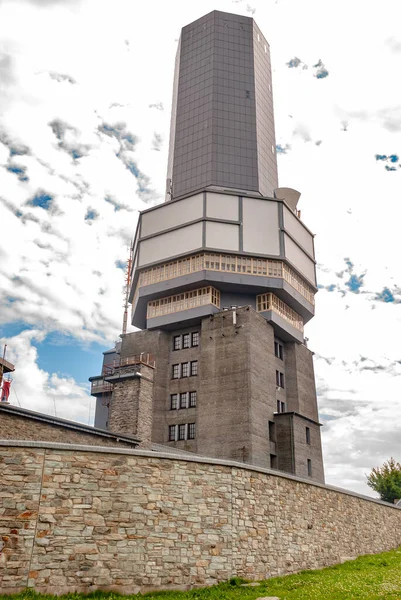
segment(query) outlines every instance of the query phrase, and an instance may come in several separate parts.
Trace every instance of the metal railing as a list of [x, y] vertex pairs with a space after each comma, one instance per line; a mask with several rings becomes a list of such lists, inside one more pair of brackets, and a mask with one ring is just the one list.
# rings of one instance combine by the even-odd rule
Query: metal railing
[[257, 295], [256, 307], [258, 312], [272, 310], [288, 322], [294, 327], [303, 333], [304, 329], [304, 326], [302, 317], [275, 295], [271, 293]]
[[206, 287], [162, 298], [148, 302], [147, 309], [147, 318], [152, 318], [164, 315], [178, 312], [205, 305], [212, 304], [219, 308], [220, 306], [220, 292], [211, 286]]
[[282, 261], [223, 254], [201, 253], [171, 262], [165, 263], [140, 272], [133, 302], [134, 305], [140, 287], [172, 279], [184, 275], [206, 269], [215, 271], [267, 277], [282, 278], [286, 281], [314, 306], [314, 289], [307, 283], [292, 269]]
[[103, 366], [102, 375], [109, 375], [113, 374], [117, 370], [127, 366], [144, 364], [151, 367], [155, 368], [155, 355], [148, 353], [141, 353], [134, 355], [130, 356], [113, 360], [113, 362]]
[[112, 391], [112, 384], [104, 381], [104, 379], [100, 379], [102, 380], [96, 380], [91, 382], [91, 393], [92, 395], [110, 392]]

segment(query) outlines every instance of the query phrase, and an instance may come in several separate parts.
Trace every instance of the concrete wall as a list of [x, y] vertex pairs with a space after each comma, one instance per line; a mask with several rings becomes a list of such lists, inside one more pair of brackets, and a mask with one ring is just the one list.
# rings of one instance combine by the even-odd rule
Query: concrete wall
[[243, 248], [245, 252], [259, 254], [280, 255], [279, 240], [278, 202], [247, 198], [243, 198]]
[[289, 411], [294, 411], [302, 414], [312, 420], [318, 421], [318, 410], [316, 402], [311, 402], [311, 397], [316, 397], [316, 391], [313, 361], [313, 354], [305, 345], [293, 343], [287, 343], [285, 347], [284, 361], [286, 370], [286, 387], [287, 407]]
[[240, 233], [239, 225], [233, 224], [221, 223], [212, 221], [206, 223], [206, 246], [211, 248], [220, 249], [227, 251], [239, 251], [239, 231]]
[[213, 218], [231, 220], [239, 220], [239, 215], [238, 196], [227, 195], [211, 192], [207, 192], [207, 202], [206, 217]]
[[286, 234], [284, 234], [285, 250], [285, 255], [288, 259], [301, 274], [314, 285], [316, 285], [315, 268], [314, 262], [308, 257], [298, 245], [294, 243], [292, 239]]
[[268, 422], [274, 418], [274, 414], [277, 409], [275, 371], [276, 358], [274, 354], [274, 328], [260, 316], [248, 310], [249, 320], [248, 334], [249, 338], [249, 387], [248, 398], [251, 427], [251, 437], [253, 464], [265, 467], [270, 467], [270, 454]]
[[157, 210], [149, 210], [142, 213], [141, 233], [141, 237], [148, 236], [179, 225], [184, 224], [203, 217], [203, 193], [189, 197], [186, 200], [160, 206]]
[[202, 247], [202, 225], [200, 222], [191, 225], [185, 226], [173, 231], [167, 232], [145, 240], [140, 243], [139, 256], [139, 266], [146, 264], [168, 259], [168, 257], [186, 253]]
[[[274, 356], [275, 331], [272, 325], [250, 307], [236, 308], [236, 324], [234, 324], [232, 309], [203, 318], [199, 325], [187, 326], [182, 321], [180, 329], [168, 331], [142, 331], [123, 336], [121, 354], [122, 359], [133, 354], [150, 353], [156, 356], [154, 384], [152, 441], [207, 456], [241, 461], [267, 468], [271, 466], [270, 455], [275, 453], [269, 439], [269, 421], [274, 421], [278, 399], [285, 404], [285, 410], [298, 413], [313, 421], [318, 421], [318, 416], [312, 354], [305, 346], [281, 340], [284, 348], [284, 361]], [[313, 460], [313, 478], [324, 482], [322, 454], [320, 443], [312, 455], [304, 453], [302, 433], [296, 436], [293, 428], [294, 422], [290, 418], [291, 428], [285, 428], [276, 449], [284, 449], [282, 465], [289, 463], [292, 474], [307, 476], [306, 466], [308, 458]], [[170, 395], [197, 391], [197, 407], [170, 411]], [[175, 441], [168, 440], [169, 426], [195, 423], [196, 430], [195, 439]], [[173, 347], [173, 336], [195, 332], [200, 334], [199, 346], [175, 351]], [[198, 372], [196, 376], [172, 379], [172, 365], [198, 360]], [[222, 294], [222, 306], [238, 305], [241, 299], [230, 294]], [[285, 388], [276, 387], [276, 369], [284, 374]], [[300, 456], [298, 460], [298, 439], [301, 439]], [[313, 440], [320, 440], [320, 434], [317, 430]], [[320, 429], [316, 423], [309, 428]]]
[[107, 429], [108, 425], [109, 408], [112, 394], [110, 393], [104, 393], [96, 398], [96, 405], [94, 425], [96, 427], [104, 429]]
[[[276, 424], [276, 442], [278, 462], [278, 469], [296, 474], [298, 476], [306, 479], [310, 477], [319, 481], [324, 481], [324, 469], [322, 456], [320, 426], [316, 423], [310, 421], [299, 415], [292, 413], [283, 413], [275, 415], [274, 420]], [[309, 444], [306, 438], [306, 428], [309, 428]], [[309, 475], [308, 466], [308, 461], [310, 461], [311, 475]]]
[[[197, 409], [198, 434], [197, 449], [200, 454], [216, 457], [225, 457], [230, 459], [248, 462], [252, 460], [252, 450], [250, 440], [250, 425], [249, 402], [250, 394], [248, 373], [249, 369], [249, 332], [246, 327], [236, 328], [233, 324], [233, 313], [229, 311], [219, 313], [212, 318], [202, 320], [200, 367], [202, 385], [199, 391], [199, 401]], [[248, 312], [242, 311], [240, 324], [248, 323]]]
[[313, 237], [311, 233], [307, 230], [300, 220], [284, 205], [283, 211], [284, 225], [285, 228], [290, 234], [300, 245], [303, 248], [312, 256], [314, 256], [314, 248]]
[[4, 540], [0, 558], [0, 588], [3, 594], [17, 592], [28, 586], [40, 592], [60, 594], [69, 591], [88, 591], [100, 588], [132, 593], [157, 588], [186, 588], [196, 585], [210, 585], [233, 576], [257, 579], [338, 563], [342, 558], [391, 549], [401, 544], [401, 513], [399, 508], [349, 493], [276, 473], [210, 459], [190, 459], [138, 451], [64, 446], [60, 444], [14, 446], [0, 442], [0, 485], [3, 502], [0, 514], [0, 540]]

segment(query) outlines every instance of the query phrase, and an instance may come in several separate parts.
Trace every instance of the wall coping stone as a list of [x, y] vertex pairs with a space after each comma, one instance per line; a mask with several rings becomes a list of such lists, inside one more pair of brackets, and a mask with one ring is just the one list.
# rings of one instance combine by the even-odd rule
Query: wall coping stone
[[17, 447], [40, 448], [54, 450], [76, 451], [126, 455], [153, 458], [182, 461], [221, 466], [246, 470], [266, 474], [275, 477], [291, 480], [303, 484], [321, 488], [328, 491], [347, 495], [378, 504], [396, 510], [401, 510], [401, 506], [393, 504], [345, 489], [320, 483], [311, 479], [306, 479], [279, 471], [264, 468], [245, 463], [214, 458], [207, 457], [193, 454], [193, 456], [148, 450], [138, 449], [131, 449], [107, 447], [40, 441], [8, 440], [0, 440], [0, 447]]

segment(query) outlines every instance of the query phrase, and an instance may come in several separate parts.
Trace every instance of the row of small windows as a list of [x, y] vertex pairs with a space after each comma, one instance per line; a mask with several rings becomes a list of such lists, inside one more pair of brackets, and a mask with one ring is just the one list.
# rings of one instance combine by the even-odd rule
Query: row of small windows
[[184, 409], [196, 407], [197, 399], [197, 391], [191, 391], [189, 392], [170, 394], [170, 410]]
[[188, 377], [192, 376], [196, 376], [198, 373], [198, 361], [193, 361], [177, 364], [172, 365], [172, 379], [176, 379]]
[[169, 425], [169, 441], [178, 441], [195, 439], [195, 434], [196, 430], [195, 427], [195, 423], [188, 423], [190, 424]]
[[186, 349], [191, 347], [195, 347], [199, 346], [199, 332], [195, 332], [191, 333], [188, 333], [181, 335], [174, 336], [173, 341], [173, 349], [175, 350]]

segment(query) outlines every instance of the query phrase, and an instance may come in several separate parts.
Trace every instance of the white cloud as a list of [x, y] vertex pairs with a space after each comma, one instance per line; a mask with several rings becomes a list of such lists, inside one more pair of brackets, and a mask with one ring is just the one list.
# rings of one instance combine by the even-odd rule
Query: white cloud
[[[56, 373], [47, 373], [39, 368], [37, 362], [37, 350], [32, 342], [41, 342], [45, 337], [43, 332], [32, 329], [24, 332], [7, 340], [8, 344], [7, 360], [17, 365], [17, 370], [11, 374], [12, 381], [9, 401], [13, 404], [19, 405], [27, 409], [54, 415], [58, 417], [77, 421], [88, 424], [93, 422], [95, 403], [95, 399], [88, 395], [89, 385], [79, 385], [72, 378], [60, 376]], [[6, 340], [0, 339], [2, 347]]]

